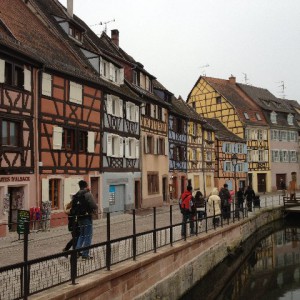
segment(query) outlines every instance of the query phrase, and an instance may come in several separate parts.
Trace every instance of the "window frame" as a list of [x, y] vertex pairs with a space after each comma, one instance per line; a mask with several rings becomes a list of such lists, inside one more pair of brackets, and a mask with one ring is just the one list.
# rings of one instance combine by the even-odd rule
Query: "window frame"
[[148, 194], [151, 195], [155, 194], [159, 194], [159, 173], [157, 172], [148, 172], [147, 174], [147, 178]]
[[[1, 121], [1, 145], [2, 147], [6, 147], [17, 148], [21, 146], [22, 126], [20, 121], [12, 120], [13, 119], [2, 118], [4, 119], [0, 119]], [[3, 132], [4, 127], [3, 123], [6, 122], [7, 126], [6, 127], [6, 135], [7, 133], [6, 140], [6, 144], [3, 143], [4, 139], [3, 135], [4, 131]], [[14, 124], [14, 133], [13, 138], [15, 139], [15, 143], [12, 144], [11, 141], [12, 138], [11, 133], [11, 124]]]
[[[55, 178], [50, 178], [49, 181], [49, 200], [51, 203], [51, 208], [54, 209], [58, 209], [60, 208], [61, 196], [61, 179]], [[57, 199], [56, 197], [57, 195]]]

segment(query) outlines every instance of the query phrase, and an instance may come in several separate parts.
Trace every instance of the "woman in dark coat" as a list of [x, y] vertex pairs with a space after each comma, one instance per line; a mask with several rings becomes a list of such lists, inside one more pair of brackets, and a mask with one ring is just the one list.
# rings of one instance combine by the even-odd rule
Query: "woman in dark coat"
[[252, 212], [252, 204], [255, 197], [255, 193], [254, 190], [253, 190], [251, 185], [249, 185], [244, 195], [247, 201], [247, 203], [248, 211]]

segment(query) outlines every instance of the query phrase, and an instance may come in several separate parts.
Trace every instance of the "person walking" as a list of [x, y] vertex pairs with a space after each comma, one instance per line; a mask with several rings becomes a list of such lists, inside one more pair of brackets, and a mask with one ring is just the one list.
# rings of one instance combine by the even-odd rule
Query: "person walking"
[[[91, 192], [89, 191], [87, 182], [81, 179], [78, 184], [80, 189], [73, 197], [72, 206], [72, 210], [77, 217], [78, 225], [80, 232], [76, 246], [76, 249], [79, 249], [83, 247], [87, 247], [91, 245], [92, 239], [93, 230], [92, 221], [92, 215], [97, 209], [97, 205]], [[89, 259], [93, 258], [89, 255], [89, 249], [82, 250], [82, 259]]]
[[228, 185], [225, 183], [221, 189], [219, 193], [219, 197], [221, 198], [221, 207], [222, 211], [223, 219], [230, 219], [230, 207], [231, 205], [230, 200], [231, 196], [229, 191], [228, 189]]
[[194, 211], [195, 209], [193, 201], [192, 190], [192, 186], [189, 185], [185, 191], [182, 194], [179, 202], [182, 215], [182, 225], [181, 234], [182, 236], [186, 236], [186, 224], [189, 220], [190, 226], [190, 233], [191, 235], [195, 234], [194, 229]]
[[237, 210], [243, 213], [244, 216], [244, 195], [243, 188], [240, 187], [237, 193], [237, 205], [236, 210]]
[[213, 217], [213, 225], [215, 226], [219, 226], [220, 221], [221, 209], [221, 199], [219, 196], [219, 192], [217, 188], [215, 186], [212, 191], [207, 201], [207, 216], [209, 217]]
[[203, 226], [202, 225], [202, 221], [203, 219], [206, 215], [206, 213], [205, 200], [201, 191], [197, 191], [194, 197], [194, 202], [197, 214], [197, 218], [199, 223], [199, 227]]
[[285, 196], [286, 190], [286, 185], [284, 181], [283, 182], [283, 178], [280, 178], [279, 187], [282, 192], [282, 195]]
[[248, 211], [252, 212], [252, 207], [253, 201], [255, 197], [255, 194], [254, 190], [253, 190], [251, 185], [249, 185], [246, 190], [244, 195], [245, 197], [246, 198]]

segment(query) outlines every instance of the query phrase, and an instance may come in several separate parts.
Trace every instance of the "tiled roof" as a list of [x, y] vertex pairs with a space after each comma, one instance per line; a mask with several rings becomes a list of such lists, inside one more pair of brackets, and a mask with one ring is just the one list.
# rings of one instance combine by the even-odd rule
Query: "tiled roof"
[[6, 26], [0, 25], [0, 44], [15, 50], [22, 55], [26, 56], [40, 63], [45, 69], [57, 71], [77, 78], [82, 81], [99, 86], [106, 92], [113, 92], [122, 97], [126, 97], [140, 102], [140, 97], [134, 93], [125, 85], [118, 86], [99, 77], [99, 74], [91, 67], [78, 48], [78, 44], [67, 35], [58, 24], [53, 15], [61, 17], [67, 17], [57, 0], [29, 0], [36, 12], [36, 14], [29, 9], [23, 1], [15, 0], [4, 0], [0, 2], [0, 19]]
[[209, 124], [213, 126], [216, 130], [216, 138], [222, 141], [229, 141], [233, 142], [246, 143], [246, 141], [238, 136], [234, 134], [225, 127], [222, 122], [217, 119], [213, 118], [208, 118], [207, 121]]
[[238, 83], [237, 85], [263, 109], [278, 112], [287, 112], [287, 113], [291, 112], [291, 111], [284, 101], [282, 101], [282, 99], [276, 97], [266, 89], [258, 87], [242, 84]]
[[[213, 87], [213, 88], [233, 105], [241, 121], [249, 125], [268, 125], [262, 115], [262, 120], [257, 120], [255, 113], [259, 113], [261, 116], [261, 110], [259, 106], [255, 103], [234, 83], [232, 83], [228, 80], [209, 77], [204, 76], [199, 78], [198, 82], [202, 78]], [[244, 113], [247, 112], [249, 119], [246, 119]]]

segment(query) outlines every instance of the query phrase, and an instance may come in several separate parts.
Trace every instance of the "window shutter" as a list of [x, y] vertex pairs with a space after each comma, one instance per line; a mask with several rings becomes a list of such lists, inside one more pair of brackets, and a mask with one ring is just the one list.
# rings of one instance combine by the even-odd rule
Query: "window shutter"
[[139, 111], [139, 107], [137, 106], [135, 106], [135, 119], [136, 123], [139, 123], [140, 117]]
[[267, 130], [263, 130], [263, 140], [267, 140]]
[[60, 150], [62, 147], [62, 138], [63, 128], [61, 127], [54, 126], [53, 129], [53, 149], [56, 150]]
[[248, 172], [248, 164], [246, 161], [244, 164], [244, 172]]
[[43, 178], [42, 181], [42, 202], [50, 201], [49, 200], [49, 180], [45, 178]]
[[123, 157], [124, 155], [124, 145], [123, 140], [125, 140], [121, 137], [119, 137], [120, 148], [119, 157]]
[[165, 113], [166, 113], [166, 109], [164, 108], [162, 108], [162, 122], [165, 122], [166, 118]]
[[159, 106], [155, 105], [155, 118], [158, 119], [159, 118], [158, 113], [158, 107]]
[[107, 156], [112, 156], [112, 136], [113, 135], [109, 134], [107, 136], [107, 150], [106, 152]]
[[124, 68], [120, 68], [122, 69], [119, 69], [119, 83], [120, 85], [124, 83]]
[[0, 60], [0, 83], [4, 83], [5, 79], [5, 61], [1, 59]]
[[121, 99], [119, 99], [119, 113], [120, 113], [119, 117], [123, 118], [123, 100]]
[[165, 138], [165, 150], [164, 148], [165, 152], [165, 155], [169, 155], [169, 149], [168, 138]]
[[155, 137], [153, 137], [153, 147], [154, 145], [153, 153], [156, 154], [158, 153], [157, 148], [157, 143], [158, 145], [157, 138]]
[[146, 109], [144, 105], [146, 104], [142, 104], [141, 110], [141, 114], [144, 115], [145, 115], [145, 111]]
[[24, 68], [24, 89], [28, 91], [31, 91], [31, 70], [26, 68]]
[[130, 120], [130, 116], [129, 118], [130, 114], [130, 106], [129, 102], [126, 102], [126, 119]]
[[82, 104], [82, 85], [74, 82], [70, 81], [70, 92], [69, 99], [70, 101], [78, 104]]
[[197, 153], [197, 160], [198, 162], [201, 161], [201, 152], [198, 148]]
[[244, 153], [245, 154], [247, 154], [247, 144], [245, 144], [243, 145]]
[[114, 65], [111, 63], [109, 63], [109, 78], [112, 82], [114, 78]]
[[264, 153], [264, 161], [268, 161], [268, 150], [265, 150]]
[[150, 106], [151, 106], [151, 110], [150, 114], [151, 112], [151, 117], [154, 118], [155, 114], [155, 110], [154, 112], [155, 107], [152, 103]]
[[113, 102], [112, 97], [112, 95], [108, 94], [110, 95], [107, 95], [106, 108], [107, 115], [108, 114], [112, 114], [112, 100]]
[[129, 138], [125, 138], [125, 157], [128, 158], [129, 158]]
[[226, 149], [226, 144], [228, 143], [223, 143], [222, 148], [222, 152], [225, 153]]
[[139, 156], [140, 149], [139, 144], [139, 140], [136, 139], [135, 142], [135, 151], [136, 149], [135, 154], [135, 158], [137, 158], [138, 160]]
[[88, 146], [87, 151], [90, 153], [94, 153], [95, 151], [95, 132], [89, 131], [88, 134]]
[[44, 73], [43, 72], [42, 79], [42, 94], [47, 96], [51, 96], [52, 94], [52, 76], [50, 74]]

